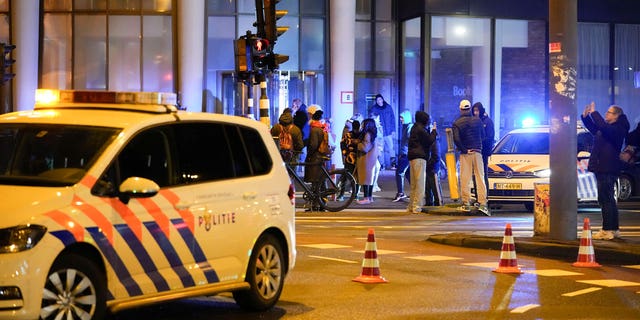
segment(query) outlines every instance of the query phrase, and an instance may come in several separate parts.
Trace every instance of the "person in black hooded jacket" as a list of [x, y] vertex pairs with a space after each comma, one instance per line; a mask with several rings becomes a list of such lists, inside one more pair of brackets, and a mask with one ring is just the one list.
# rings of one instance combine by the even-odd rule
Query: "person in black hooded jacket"
[[422, 212], [422, 207], [424, 203], [425, 191], [426, 167], [430, 155], [429, 151], [433, 143], [435, 143], [437, 132], [435, 123], [430, 133], [428, 130], [428, 124], [430, 120], [430, 116], [424, 111], [417, 111], [415, 114], [415, 123], [411, 129], [409, 139], [407, 157], [409, 160], [410, 182], [410, 200], [406, 211], [418, 214]]
[[494, 146], [495, 140], [495, 133], [494, 124], [490, 117], [488, 116], [484, 107], [481, 102], [476, 102], [472, 107], [472, 113], [474, 117], [478, 117], [482, 122], [484, 129], [485, 134], [482, 143], [482, 155], [484, 170], [484, 178], [485, 184], [489, 189], [488, 174], [488, 160]]
[[619, 156], [625, 138], [628, 133], [630, 125], [626, 116], [619, 106], [613, 105], [608, 108], [604, 118], [595, 109], [595, 102], [586, 106], [581, 118], [584, 125], [594, 137], [594, 142], [589, 161], [588, 170], [594, 173], [596, 177], [598, 196], [598, 202], [600, 206], [603, 220], [602, 229], [593, 235], [592, 239], [610, 240], [619, 236], [619, 229], [618, 210], [614, 192], [614, 188], [622, 166]]

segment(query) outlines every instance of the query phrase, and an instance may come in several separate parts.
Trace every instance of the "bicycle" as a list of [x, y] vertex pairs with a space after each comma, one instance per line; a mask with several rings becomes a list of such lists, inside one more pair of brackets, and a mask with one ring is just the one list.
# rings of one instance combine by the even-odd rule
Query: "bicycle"
[[[323, 162], [300, 162], [293, 160], [285, 162], [286, 168], [290, 176], [304, 189], [303, 199], [309, 203], [316, 204], [322, 209], [332, 212], [337, 212], [346, 208], [352, 203], [356, 196], [356, 182], [354, 177], [343, 168], [327, 170]], [[305, 182], [296, 172], [297, 166], [319, 166], [321, 169], [321, 177], [320, 181], [312, 183]]]

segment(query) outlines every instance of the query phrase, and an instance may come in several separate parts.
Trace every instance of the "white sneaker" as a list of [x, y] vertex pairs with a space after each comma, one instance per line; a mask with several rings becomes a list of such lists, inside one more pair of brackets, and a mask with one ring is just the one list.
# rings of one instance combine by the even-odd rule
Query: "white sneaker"
[[592, 239], [599, 240], [610, 240], [614, 238], [614, 232], [612, 231], [604, 230], [600, 230], [600, 231], [592, 235]]
[[619, 238], [621, 237], [620, 232], [619, 230], [614, 230], [616, 231], [613, 231], [614, 238]]

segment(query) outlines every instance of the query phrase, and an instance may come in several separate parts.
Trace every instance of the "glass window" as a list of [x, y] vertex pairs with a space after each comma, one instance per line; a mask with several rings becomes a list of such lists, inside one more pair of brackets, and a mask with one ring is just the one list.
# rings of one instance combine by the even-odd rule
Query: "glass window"
[[582, 106], [588, 105], [592, 100], [599, 106], [608, 106], [611, 102], [610, 89], [611, 85], [610, 64], [610, 31], [609, 24], [603, 23], [578, 23], [578, 42], [577, 91], [578, 93], [576, 101], [577, 107], [577, 115], [581, 114], [583, 110]]
[[374, 37], [375, 41], [375, 71], [395, 71], [395, 40], [393, 23], [383, 23], [377, 22], [375, 24], [376, 28]]
[[[260, 175], [269, 173], [273, 165], [272, 160], [264, 143], [258, 131], [251, 128], [238, 126], [238, 129], [242, 138], [246, 151], [241, 154], [238, 152], [234, 152], [234, 162], [245, 163], [247, 158], [251, 162], [252, 175]], [[227, 130], [228, 133], [236, 130]], [[237, 140], [229, 140], [232, 141], [240, 141], [239, 139]], [[239, 176], [243, 176], [245, 175], [237, 174]]]
[[171, 0], [142, 0], [143, 2], [142, 7], [143, 5], [143, 10], [147, 10], [158, 12], [168, 12], [172, 10], [172, 7]]
[[355, 29], [355, 71], [372, 71], [372, 60], [370, 48], [371, 48], [371, 22], [363, 22], [357, 21]]
[[170, 170], [171, 166], [168, 150], [169, 142], [166, 134], [162, 128], [155, 128], [143, 132], [134, 137], [127, 145], [121, 153], [118, 158], [120, 169], [120, 182], [132, 177], [140, 177], [149, 179], [155, 182], [162, 188], [171, 184], [170, 178], [171, 178]]
[[546, 111], [547, 102], [545, 98], [548, 84], [548, 80], [546, 72], [547, 58], [545, 53], [547, 48], [546, 31], [545, 21], [509, 20], [498, 19], [496, 23], [495, 33], [495, 73], [494, 104], [495, 108], [491, 115], [489, 96], [478, 95], [474, 84], [473, 93], [473, 101], [481, 101], [499, 130], [498, 135], [522, 126], [524, 120], [532, 121], [536, 124], [548, 124]]
[[235, 11], [235, 1], [231, 0], [207, 0], [207, 4], [206, 4], [209, 16], [214, 15], [233, 14]]
[[356, 0], [356, 19], [361, 20], [369, 20], [372, 18], [371, 15], [371, 0]]
[[44, 0], [43, 9], [49, 11], [71, 11], [72, 7], [71, 2], [72, 4], [72, 0]]
[[92, 10], [103, 11], [107, 9], [107, 1], [105, 0], [74, 0], [74, 9], [77, 10]]
[[142, 70], [143, 74], [143, 82], [142, 91], [148, 91], [173, 92], [174, 88], [172, 44], [172, 16], [143, 16], [143, 31], [142, 44], [143, 66]]
[[109, 74], [109, 90], [120, 91], [140, 91], [141, 87], [140, 82], [140, 34], [131, 31], [136, 30], [140, 30], [140, 16], [109, 16], [109, 43], [108, 47], [109, 53]]
[[[631, 125], [631, 128], [635, 128], [640, 119], [640, 110], [638, 107], [638, 101], [640, 101], [640, 44], [638, 40], [640, 37], [640, 25], [622, 25], [620, 24], [615, 26], [615, 55], [614, 78], [615, 87], [614, 96], [614, 102], [622, 108], [627, 116]], [[601, 104], [602, 108], [598, 108], [602, 113], [607, 104]]]
[[301, 13], [306, 15], [307, 14], [325, 14], [325, 2], [323, 1], [301, 1], [300, 6], [301, 4]]
[[107, 89], [106, 76], [107, 47], [106, 42], [106, 16], [86, 15], [76, 15], [75, 19], [74, 44], [74, 62], [73, 87], [80, 90], [85, 89]]
[[401, 75], [402, 79], [401, 88], [401, 102], [404, 108], [398, 108], [398, 114], [405, 109], [410, 110], [412, 115], [418, 110], [422, 110], [421, 105], [423, 100], [422, 87], [422, 76], [421, 67], [422, 63], [421, 50], [421, 20], [419, 17], [403, 22], [402, 31], [402, 70]]
[[8, 12], [9, 10], [9, 0], [0, 0], [0, 12]]
[[140, 1], [138, 0], [130, 1], [132, 0], [109, 0], [109, 9], [111, 10], [128, 11], [138, 11], [141, 9], [140, 6]]
[[208, 19], [206, 70], [206, 74], [207, 88], [211, 88], [215, 92], [218, 85], [218, 71], [223, 70], [234, 70], [234, 52], [233, 41], [236, 37], [234, 28], [227, 27], [235, 24], [235, 17], [215, 16], [210, 16]]
[[176, 155], [179, 169], [178, 176], [180, 183], [186, 184], [233, 178], [234, 174], [229, 141], [225, 138], [224, 125], [220, 124], [204, 123], [193, 123], [189, 124], [180, 124], [174, 126], [176, 141]]
[[[252, 13], [254, 16], [254, 21], [255, 19], [255, 15], [256, 11], [255, 6], [255, 0], [236, 0], [238, 4], [238, 13]], [[226, 1], [228, 0], [223, 0]]]
[[44, 29], [42, 63], [41, 87], [53, 89], [71, 89], [71, 68], [72, 64], [71, 49], [72, 43], [71, 38], [72, 32], [71, 15], [44, 14]]
[[300, 29], [301, 34], [301, 66], [302, 70], [324, 70], [325, 68], [324, 61], [325, 63], [324, 54], [325, 45], [324, 36], [324, 19], [318, 18], [303, 18]]
[[431, 82], [429, 108], [432, 119], [438, 123], [440, 127], [450, 127], [452, 123], [459, 115], [458, 105], [460, 100], [480, 101], [487, 106], [491, 103], [489, 102], [491, 29], [489, 19], [451, 17], [433, 17], [431, 25]]
[[[277, 11], [278, 10], [286, 10], [288, 11], [288, 15], [298, 15], [300, 14], [298, 0], [279, 0], [279, 1], [276, 6]], [[313, 1], [305, 1], [303, 0], [299, 2], [324, 2], [322, 1], [315, 0]]]
[[375, 19], [378, 20], [384, 20], [388, 21], [392, 20], [392, 5], [391, 0], [375, 0]]
[[[280, 69], [285, 70], [300, 70], [299, 51], [299, 34], [300, 30], [298, 29], [299, 19], [297, 16], [292, 16], [288, 15], [278, 20], [278, 25], [283, 26], [288, 26], [290, 29], [280, 36], [274, 48], [274, 52], [278, 54], [289, 55], [289, 60], [283, 64], [280, 65]], [[304, 46], [301, 50], [307, 50]]]
[[8, 0], [0, 0], [0, 42], [8, 43], [10, 36], [10, 16], [8, 10], [9, 10], [8, 5]]

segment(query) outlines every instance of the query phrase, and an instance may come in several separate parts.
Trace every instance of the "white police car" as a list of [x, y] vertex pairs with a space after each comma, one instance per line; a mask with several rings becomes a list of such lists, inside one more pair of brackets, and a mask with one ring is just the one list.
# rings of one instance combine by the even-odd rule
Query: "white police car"
[[[493, 203], [523, 203], [528, 211], [532, 211], [534, 206], [534, 183], [548, 183], [550, 174], [549, 145], [549, 126], [536, 126], [532, 127], [512, 130], [497, 143], [489, 159], [488, 170], [489, 185], [488, 190], [488, 202]], [[593, 143], [593, 138], [586, 128], [578, 125], [577, 132], [577, 178], [577, 194], [579, 202], [597, 201], [597, 189], [595, 175], [587, 170], [588, 160]]]
[[3, 214], [0, 220], [0, 319], [101, 319], [108, 312], [185, 297], [208, 295], [232, 291], [236, 302], [245, 309], [263, 310], [273, 306], [279, 298], [287, 272], [294, 266], [296, 258], [293, 189], [276, 146], [263, 123], [239, 117], [177, 111], [174, 94], [54, 91], [39, 91], [40, 97], [54, 98], [54, 103], [38, 103], [33, 111], [16, 112], [0, 116], [0, 209]]

